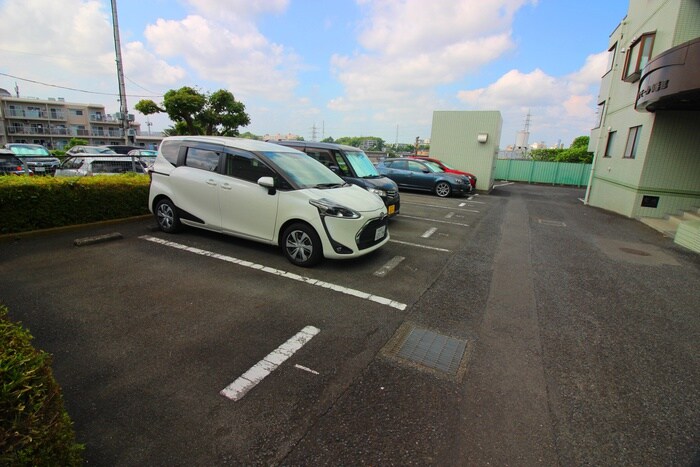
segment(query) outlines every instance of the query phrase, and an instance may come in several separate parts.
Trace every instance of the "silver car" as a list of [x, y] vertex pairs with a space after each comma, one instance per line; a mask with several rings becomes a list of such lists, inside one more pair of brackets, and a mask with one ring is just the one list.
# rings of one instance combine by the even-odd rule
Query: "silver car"
[[115, 155], [101, 155], [88, 154], [67, 157], [56, 171], [55, 176], [60, 177], [90, 176], [95, 175], [113, 175], [131, 172], [139, 173], [143, 173], [148, 164], [138, 157], [114, 154]]

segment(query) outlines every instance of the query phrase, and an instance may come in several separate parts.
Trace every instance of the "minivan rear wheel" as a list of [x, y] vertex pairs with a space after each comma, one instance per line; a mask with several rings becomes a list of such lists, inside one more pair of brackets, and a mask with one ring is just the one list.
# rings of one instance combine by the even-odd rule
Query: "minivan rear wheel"
[[177, 209], [174, 205], [171, 200], [167, 198], [163, 198], [156, 203], [155, 210], [155, 214], [158, 226], [161, 231], [168, 233], [175, 233], [181, 228], [180, 218], [177, 212]]
[[282, 249], [284, 254], [291, 263], [301, 267], [310, 267], [319, 263], [322, 258], [322, 247], [320, 239], [315, 230], [307, 224], [299, 223], [294, 223], [285, 229], [282, 236], [281, 243]]

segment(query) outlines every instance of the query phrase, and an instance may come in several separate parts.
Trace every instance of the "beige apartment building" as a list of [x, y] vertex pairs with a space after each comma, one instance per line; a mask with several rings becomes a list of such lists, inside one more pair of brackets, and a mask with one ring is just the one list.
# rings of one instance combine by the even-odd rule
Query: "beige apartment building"
[[[598, 103], [598, 121], [591, 133], [589, 150], [595, 153], [591, 178], [586, 198], [588, 204], [640, 220], [679, 240], [676, 232], [690, 232], [699, 221], [700, 195], [700, 0], [630, 0], [628, 14], [610, 35], [608, 70], [602, 78]], [[700, 252], [700, 237], [697, 238], [690, 247]]]
[[[124, 145], [126, 141], [119, 114], [107, 114], [104, 105], [66, 102], [63, 98], [51, 98], [45, 99], [15, 97], [4, 89], [0, 89], [0, 146], [9, 143], [22, 143], [41, 144], [50, 149], [62, 149], [74, 136], [88, 141], [90, 145]], [[128, 135], [130, 144], [147, 147], [155, 147], [163, 137], [160, 135], [141, 135], [140, 124], [134, 121], [134, 117], [130, 113]]]

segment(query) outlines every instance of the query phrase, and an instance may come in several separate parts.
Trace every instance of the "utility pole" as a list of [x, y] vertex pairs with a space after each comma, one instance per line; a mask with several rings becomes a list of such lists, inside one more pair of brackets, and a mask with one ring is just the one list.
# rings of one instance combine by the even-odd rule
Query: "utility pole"
[[125, 88], [123, 68], [118, 21], [116, 0], [111, 0], [114, 39], [119, 90], [120, 104], [120, 110], [123, 134], [126, 146], [134, 141], [131, 141], [128, 133], [129, 127], [129, 120]]

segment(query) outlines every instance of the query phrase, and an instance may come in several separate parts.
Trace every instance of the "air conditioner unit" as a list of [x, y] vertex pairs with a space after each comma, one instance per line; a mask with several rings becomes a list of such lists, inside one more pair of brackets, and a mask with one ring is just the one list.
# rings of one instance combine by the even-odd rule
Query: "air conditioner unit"
[[132, 129], [128, 129], [127, 132], [127, 136], [136, 136], [136, 130]]
[[135, 120], [135, 118], [134, 114], [128, 114], [128, 121], [130, 121], [130, 122]]

